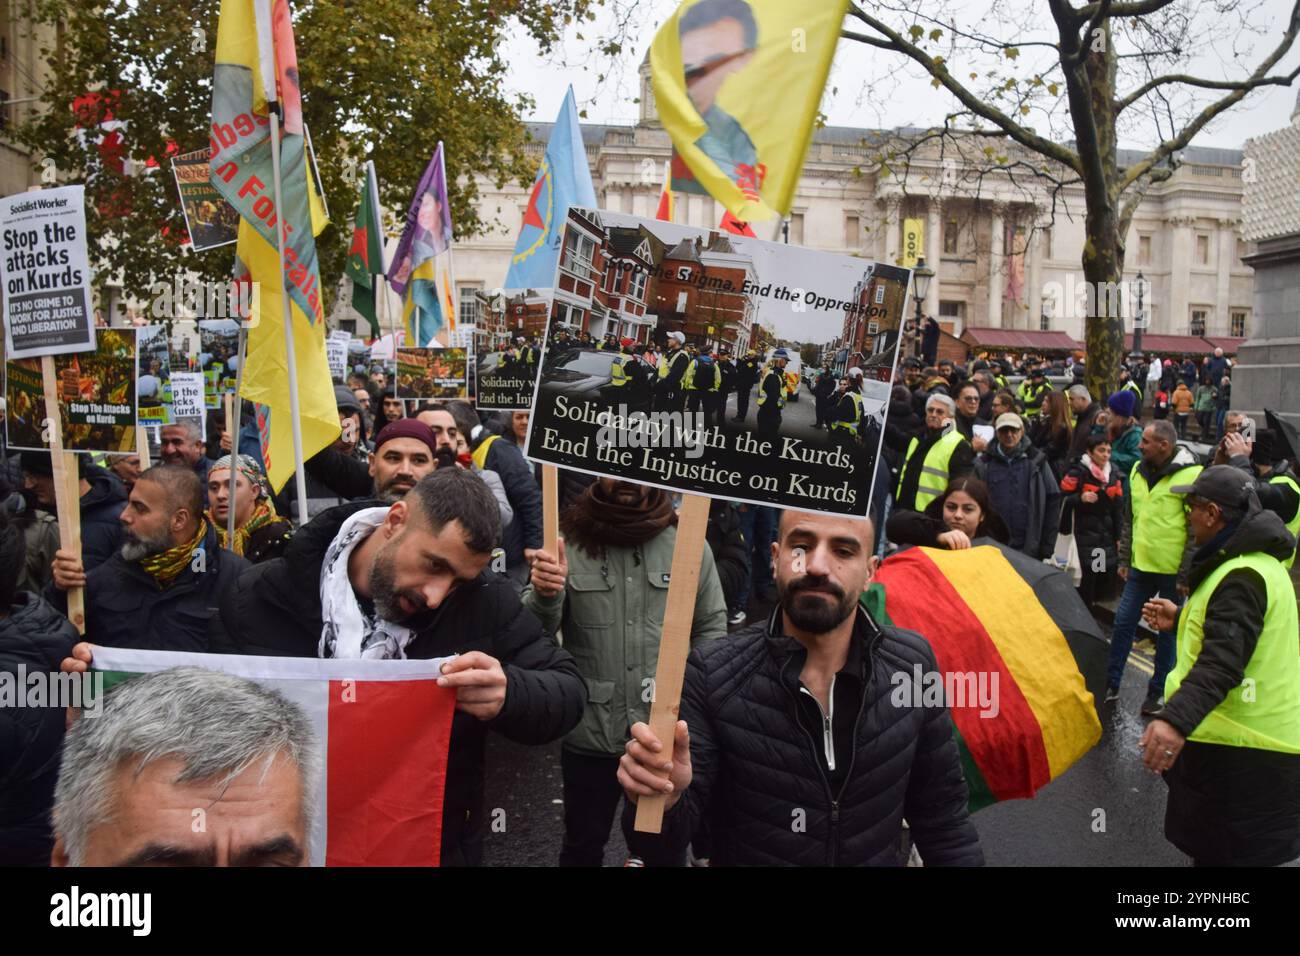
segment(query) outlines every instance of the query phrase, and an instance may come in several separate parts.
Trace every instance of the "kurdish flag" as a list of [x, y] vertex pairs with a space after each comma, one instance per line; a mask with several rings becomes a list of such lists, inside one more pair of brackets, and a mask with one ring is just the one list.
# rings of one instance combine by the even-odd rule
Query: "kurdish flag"
[[972, 696], [949, 702], [973, 810], [1001, 800], [1028, 797], [1060, 775], [1096, 744], [1102, 734], [1094, 697], [1104, 685], [1107, 646], [1065, 574], [1002, 545], [990, 544], [959, 551], [915, 547], [886, 559], [861, 601], [876, 620], [921, 633], [930, 642], [943, 675], [985, 675], [989, 688], [996, 677], [996, 707], [985, 710]]
[[439, 866], [447, 762], [456, 692], [435, 683], [445, 660], [331, 660], [150, 651], [94, 646], [93, 668], [104, 673], [105, 688], [137, 676], [181, 666], [194, 666], [245, 678], [275, 690], [301, 708], [315, 732], [315, 741], [323, 758], [324, 775], [307, 798], [315, 803], [314, 823], [309, 839], [312, 866]]
[[504, 285], [508, 289], [542, 289], [551, 287], [554, 281], [569, 206], [596, 209], [598, 204], [583, 143], [575, 96], [570, 85], [553, 128], [542, 162], [533, 185]]
[[352, 239], [345, 267], [345, 273], [353, 282], [352, 306], [369, 321], [372, 339], [378, 338], [381, 333], [376, 304], [376, 284], [373, 276], [386, 274], [383, 258], [384, 233], [381, 222], [377, 181], [373, 161], [366, 163], [366, 177], [361, 189], [360, 201], [354, 224]]
[[654, 96], [659, 115], [674, 144], [672, 189], [714, 196], [740, 223], [771, 219], [788, 213], [797, 187], [849, 0], [684, 0], [657, 32], [649, 53]]
[[455, 318], [449, 262], [452, 239], [452, 226], [446, 184], [443, 145], [440, 141], [434, 155], [423, 174], [408, 209], [405, 228], [391, 264], [390, 282], [394, 291], [404, 299], [404, 325], [407, 344], [413, 347], [438, 347], [446, 344], [435, 340], [446, 328], [454, 329]]
[[[292, 408], [283, 295], [288, 297], [304, 461], [334, 441], [339, 433], [336, 403], [326, 355], [320, 283], [315, 238], [329, 222], [312, 176], [308, 175], [296, 50], [287, 0], [222, 0], [213, 83], [211, 184], [241, 213], [233, 279], [252, 284], [248, 347], [240, 394], [256, 404], [263, 462], [272, 489], [279, 492], [300, 465], [294, 450]], [[284, 120], [280, 148], [282, 211], [276, 208], [270, 134], [269, 103], [279, 102]], [[284, 223], [285, 253], [281, 260], [277, 225]]]

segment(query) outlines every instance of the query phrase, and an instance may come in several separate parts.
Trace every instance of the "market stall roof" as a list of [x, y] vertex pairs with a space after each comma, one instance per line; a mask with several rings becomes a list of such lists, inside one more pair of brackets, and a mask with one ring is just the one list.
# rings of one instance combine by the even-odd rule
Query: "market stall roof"
[[[1195, 355], [1211, 354], [1215, 346], [1201, 336], [1181, 335], [1155, 334], [1143, 333], [1142, 348], [1144, 353], [1173, 353]], [[1125, 348], [1126, 352], [1133, 348], [1133, 336], [1130, 332], [1125, 338]]]
[[1064, 332], [1058, 331], [1042, 331], [979, 327], [966, 327], [961, 336], [961, 340], [973, 348], [995, 348], [1018, 349], [1037, 351], [1070, 351], [1082, 349], [1083, 345]]

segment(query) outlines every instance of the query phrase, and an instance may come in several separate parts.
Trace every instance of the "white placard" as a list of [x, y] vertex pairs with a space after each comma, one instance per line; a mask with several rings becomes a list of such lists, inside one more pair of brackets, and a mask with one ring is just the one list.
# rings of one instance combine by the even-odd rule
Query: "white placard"
[[0, 286], [3, 290], [3, 312], [8, 358], [19, 358], [90, 351], [96, 348], [87, 253], [83, 186], [77, 185], [19, 193], [0, 200]]

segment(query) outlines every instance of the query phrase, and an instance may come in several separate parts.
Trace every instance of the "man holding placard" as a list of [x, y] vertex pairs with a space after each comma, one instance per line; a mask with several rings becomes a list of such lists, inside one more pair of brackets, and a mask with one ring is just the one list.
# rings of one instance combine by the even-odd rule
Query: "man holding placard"
[[[629, 802], [622, 824], [633, 855], [682, 851], [706, 814], [712, 831], [714, 865], [901, 865], [902, 820], [906, 819], [925, 865], [983, 865], [984, 857], [968, 811], [968, 792], [946, 705], [895, 706], [897, 694], [878, 691], [938, 670], [933, 652], [922, 635], [877, 624], [857, 603], [877, 568], [871, 522], [788, 510], [783, 514], [773, 554], [781, 608], [768, 621], [694, 650], [689, 657], [674, 741], [660, 741], [645, 723], [634, 724], [617, 775]], [[644, 796], [666, 794], [666, 809], [659, 835], [634, 831], [634, 804]]]

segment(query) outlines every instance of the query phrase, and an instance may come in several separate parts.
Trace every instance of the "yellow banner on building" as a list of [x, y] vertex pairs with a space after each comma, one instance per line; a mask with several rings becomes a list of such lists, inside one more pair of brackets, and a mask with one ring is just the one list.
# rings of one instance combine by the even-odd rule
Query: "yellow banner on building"
[[849, 0], [685, 0], [658, 31], [649, 53], [657, 113], [673, 140], [672, 190], [711, 195], [740, 221], [768, 220], [789, 212]]
[[903, 219], [903, 230], [901, 250], [901, 265], [906, 268], [916, 268], [919, 258], [924, 258], [924, 220], [919, 218], [913, 219]]

